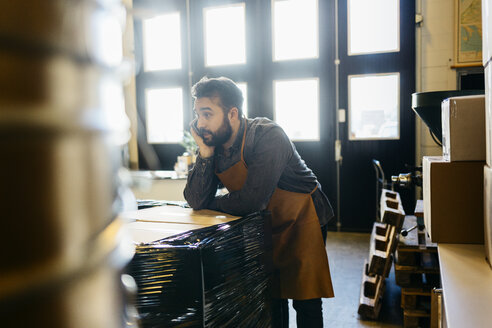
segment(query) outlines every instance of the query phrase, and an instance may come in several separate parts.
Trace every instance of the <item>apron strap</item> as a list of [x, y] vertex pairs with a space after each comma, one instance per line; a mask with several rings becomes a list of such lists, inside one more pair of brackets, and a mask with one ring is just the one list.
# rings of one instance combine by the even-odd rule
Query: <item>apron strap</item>
[[311, 196], [318, 188], [318, 184], [316, 184], [316, 186], [310, 193]]
[[247, 121], [248, 120], [244, 119], [244, 123], [245, 125], [243, 135], [243, 137], [241, 149], [241, 160], [247, 169], [247, 166], [244, 160], [244, 154], [245, 138], [247, 127]]

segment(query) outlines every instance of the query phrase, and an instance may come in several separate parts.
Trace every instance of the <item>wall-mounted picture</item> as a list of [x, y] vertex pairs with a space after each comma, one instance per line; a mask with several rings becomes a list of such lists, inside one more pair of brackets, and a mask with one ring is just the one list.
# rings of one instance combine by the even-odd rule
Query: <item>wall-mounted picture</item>
[[481, 63], [482, 59], [482, 27], [481, 4], [481, 0], [456, 0], [456, 40], [455, 44], [456, 64], [472, 64]]

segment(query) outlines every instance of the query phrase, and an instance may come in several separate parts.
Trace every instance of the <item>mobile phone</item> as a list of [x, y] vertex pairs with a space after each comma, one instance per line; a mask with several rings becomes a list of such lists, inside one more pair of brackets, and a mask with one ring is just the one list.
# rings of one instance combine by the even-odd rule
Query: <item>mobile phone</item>
[[197, 135], [200, 135], [199, 130], [197, 126], [198, 120], [198, 118], [195, 118], [190, 124], [190, 125], [193, 129]]

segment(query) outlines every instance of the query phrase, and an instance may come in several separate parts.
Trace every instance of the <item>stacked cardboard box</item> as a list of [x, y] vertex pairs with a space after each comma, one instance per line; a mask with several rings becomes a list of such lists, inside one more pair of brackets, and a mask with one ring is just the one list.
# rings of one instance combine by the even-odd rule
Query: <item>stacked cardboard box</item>
[[492, 107], [491, 99], [492, 95], [492, 62], [492, 4], [486, 0], [482, 0], [482, 34], [483, 40], [482, 49], [483, 61], [485, 76], [485, 94], [486, 150], [486, 164], [484, 167], [484, 210], [485, 250], [487, 258], [492, 267], [492, 194]]
[[423, 157], [424, 218], [426, 227], [432, 242], [445, 243], [484, 243], [483, 189], [485, 156], [485, 96], [475, 96], [451, 97], [442, 102], [443, 157]]

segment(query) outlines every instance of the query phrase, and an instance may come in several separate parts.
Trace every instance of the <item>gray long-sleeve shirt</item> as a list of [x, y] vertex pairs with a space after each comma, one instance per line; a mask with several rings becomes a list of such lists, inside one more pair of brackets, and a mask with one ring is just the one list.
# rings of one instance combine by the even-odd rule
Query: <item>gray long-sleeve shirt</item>
[[[257, 211], [265, 209], [276, 187], [288, 191], [303, 193], [309, 193], [317, 186], [316, 190], [312, 195], [313, 202], [321, 225], [325, 225], [333, 216], [333, 210], [326, 196], [322, 191], [316, 177], [301, 158], [293, 145], [281, 127], [267, 118], [257, 118], [242, 120], [235, 142], [228, 151], [217, 146], [214, 156], [203, 160], [199, 155], [193, 169], [189, 171], [187, 183], [184, 192], [184, 196], [190, 206], [195, 209], [211, 209], [235, 215], [245, 215]], [[247, 180], [241, 190], [231, 192], [222, 196], [215, 196], [220, 181], [214, 171], [223, 172], [241, 160], [241, 150], [242, 140], [245, 124], [248, 124], [245, 138], [244, 157], [248, 170]]]

